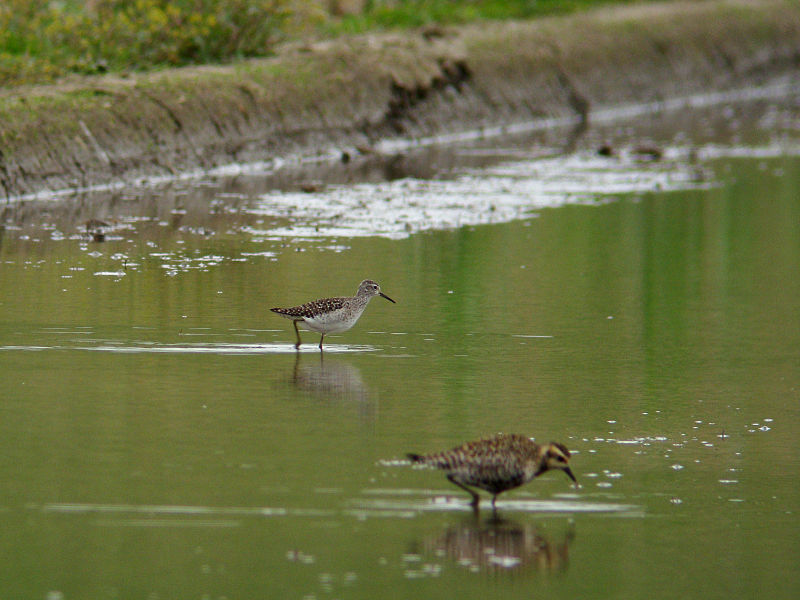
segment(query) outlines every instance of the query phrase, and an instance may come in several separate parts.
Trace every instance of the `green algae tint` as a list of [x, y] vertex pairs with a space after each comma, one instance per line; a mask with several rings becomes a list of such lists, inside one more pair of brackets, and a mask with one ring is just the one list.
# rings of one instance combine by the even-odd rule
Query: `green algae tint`
[[[371, 237], [289, 242], [240, 234], [235, 223], [209, 232], [173, 225], [181, 214], [156, 215], [155, 223], [114, 227], [105, 243], [92, 243], [57, 226], [9, 225], [0, 238], [0, 479], [0, 595], [4, 598], [565, 598], [793, 598], [798, 596], [798, 415], [800, 383], [800, 159], [720, 158], [706, 164], [715, 183], [703, 189], [615, 196], [607, 202], [552, 208], [513, 222], [418, 233], [398, 240]], [[436, 471], [413, 469], [402, 461], [406, 453], [437, 451], [498, 430], [565, 442], [581, 489], [556, 472], [500, 497], [497, 520], [487, 511], [473, 518], [466, 495]], [[350, 294], [364, 277], [375, 279], [398, 304], [372, 302], [354, 329], [334, 337], [321, 356], [313, 334], [296, 354], [292, 326], [267, 309], [327, 295]]]

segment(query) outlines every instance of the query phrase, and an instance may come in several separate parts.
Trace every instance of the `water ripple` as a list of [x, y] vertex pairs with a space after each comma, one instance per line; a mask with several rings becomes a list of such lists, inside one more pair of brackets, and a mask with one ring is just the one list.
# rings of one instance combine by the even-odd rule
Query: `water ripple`
[[[340, 510], [328, 508], [247, 507], [235, 506], [173, 505], [80, 503], [51, 503], [27, 506], [28, 510], [39, 510], [46, 513], [69, 515], [95, 515], [110, 516], [115, 518], [102, 523], [127, 526], [235, 526], [240, 523], [235, 519], [274, 517], [331, 518], [342, 515], [364, 520], [368, 518], [393, 518], [406, 519], [413, 518], [424, 512], [468, 512], [472, 510], [466, 500], [443, 494], [428, 496], [423, 493], [421, 498], [404, 497], [359, 498], [351, 501], [350, 506]], [[565, 514], [586, 513], [602, 514], [614, 513], [626, 516], [643, 516], [643, 509], [635, 505], [565, 499], [536, 500], [516, 498], [497, 502], [497, 509], [504, 512]]]
[[[408, 512], [457, 512], [472, 511], [467, 498], [456, 497], [445, 491], [432, 491], [427, 495], [418, 491], [400, 490], [392, 497], [392, 490], [363, 490], [365, 494], [382, 497], [376, 498], [359, 499], [357, 507], [352, 512], [360, 516], [388, 516], [393, 513], [399, 517], [407, 516]], [[628, 516], [643, 516], [643, 510], [640, 506], [634, 505], [565, 498], [542, 500], [514, 498], [497, 500], [497, 511], [524, 513], [555, 513], [564, 514], [587, 513], [624, 513]], [[415, 493], [423, 497], [414, 498]]]
[[[14, 345], [0, 346], [0, 351], [34, 351], [57, 350], [78, 350], [126, 354], [145, 353], [238, 355], [312, 353], [321, 352], [315, 344], [309, 344], [296, 350], [294, 344], [278, 343], [252, 344], [216, 343], [196, 344], [166, 344], [141, 342], [137, 344], [118, 343], [106, 340], [92, 346], [40, 345]], [[342, 344], [325, 344], [325, 354], [372, 352], [381, 351], [380, 347], [368, 345]]]

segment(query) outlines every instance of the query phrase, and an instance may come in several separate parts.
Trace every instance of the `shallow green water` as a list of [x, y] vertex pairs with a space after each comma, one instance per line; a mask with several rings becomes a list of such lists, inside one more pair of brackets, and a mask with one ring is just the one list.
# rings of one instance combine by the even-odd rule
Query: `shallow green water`
[[[718, 185], [665, 193], [616, 194], [610, 201], [545, 209], [513, 222], [422, 232], [398, 240], [377, 237], [297, 240], [241, 232], [257, 218], [236, 212], [249, 196], [224, 196], [231, 223], [214, 218], [215, 236], [191, 206], [221, 194], [198, 189], [181, 196], [182, 209], [162, 214], [156, 204], [117, 205], [118, 214], [137, 214], [100, 244], [71, 233], [45, 214], [8, 227], [0, 239], [0, 530], [0, 598], [641, 598], [794, 598], [800, 594], [797, 478], [800, 392], [800, 159], [718, 158], [706, 165]], [[500, 430], [568, 444], [580, 489], [555, 472], [500, 498], [498, 523], [485, 511], [476, 521], [463, 494], [437, 473], [397, 464], [407, 452], [443, 449]], [[375, 298], [354, 330], [330, 338], [324, 356], [316, 350], [317, 334], [305, 333], [303, 352], [294, 353], [292, 325], [266, 310], [330, 294], [351, 294], [365, 277], [377, 279], [397, 305]]]

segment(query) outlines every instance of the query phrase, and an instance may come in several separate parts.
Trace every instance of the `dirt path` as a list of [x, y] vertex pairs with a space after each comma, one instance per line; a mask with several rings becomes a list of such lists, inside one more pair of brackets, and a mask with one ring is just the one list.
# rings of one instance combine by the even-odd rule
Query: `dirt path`
[[285, 47], [273, 58], [220, 67], [186, 68], [130, 77], [96, 77], [58, 85], [0, 91], [0, 195], [7, 197], [211, 168], [236, 162], [264, 161], [287, 155], [369, 151], [377, 142], [398, 137], [415, 138], [512, 123], [538, 117], [589, 116], [594, 109], [625, 103], [651, 101], [700, 92], [745, 87], [797, 71], [800, 60], [800, 4], [786, 0], [711, 0], [622, 7], [569, 17], [371, 36]]

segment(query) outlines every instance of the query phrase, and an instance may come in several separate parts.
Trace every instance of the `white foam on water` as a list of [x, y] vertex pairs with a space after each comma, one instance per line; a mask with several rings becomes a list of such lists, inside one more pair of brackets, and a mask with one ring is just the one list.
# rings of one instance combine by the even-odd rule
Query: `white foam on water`
[[[590, 152], [504, 163], [476, 171], [466, 171], [452, 179], [420, 179], [408, 178], [376, 183], [329, 186], [315, 194], [289, 191], [274, 191], [263, 195], [247, 212], [260, 217], [284, 215], [288, 221], [263, 228], [248, 227], [242, 230], [255, 237], [290, 238], [296, 242], [325, 238], [352, 238], [370, 236], [402, 239], [418, 232], [502, 223], [535, 217], [539, 210], [573, 204], [597, 205], [613, 201], [619, 197], [645, 193], [707, 188], [713, 184], [698, 175], [697, 168], [684, 160], [666, 160], [644, 164], [633, 157], [608, 158]], [[682, 154], [679, 149], [666, 151], [667, 156]]]

